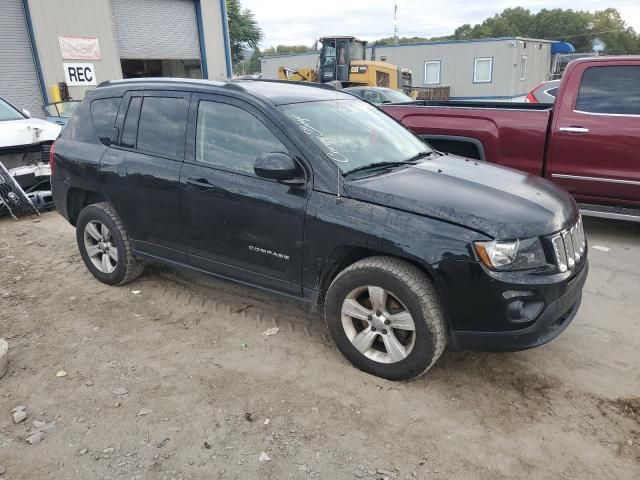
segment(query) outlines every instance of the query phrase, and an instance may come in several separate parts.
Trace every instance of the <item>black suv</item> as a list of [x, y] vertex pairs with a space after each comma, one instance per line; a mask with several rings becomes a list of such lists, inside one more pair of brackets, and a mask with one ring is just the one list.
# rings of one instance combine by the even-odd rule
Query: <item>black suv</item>
[[456, 348], [497, 351], [525, 349], [543, 344], [558, 335], [571, 321], [579, 306], [588, 268], [582, 223], [574, 200], [563, 190], [539, 177], [438, 152], [378, 109], [344, 92], [312, 85], [250, 80], [225, 82], [155, 79], [109, 81], [86, 95], [51, 152], [54, 200], [60, 213], [76, 226], [78, 246], [86, 266], [99, 281], [118, 286], [136, 278], [149, 260], [197, 270], [302, 300], [322, 313], [338, 348], [357, 368], [388, 379], [411, 379], [429, 370], [448, 344]]

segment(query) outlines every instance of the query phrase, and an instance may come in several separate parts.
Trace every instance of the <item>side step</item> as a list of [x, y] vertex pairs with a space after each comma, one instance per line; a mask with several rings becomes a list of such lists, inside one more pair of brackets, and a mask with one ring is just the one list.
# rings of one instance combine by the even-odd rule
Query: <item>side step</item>
[[619, 207], [600, 205], [588, 204], [580, 203], [579, 206], [580, 211], [583, 216], [588, 216], [627, 221], [640, 222], [640, 208], [633, 208]]

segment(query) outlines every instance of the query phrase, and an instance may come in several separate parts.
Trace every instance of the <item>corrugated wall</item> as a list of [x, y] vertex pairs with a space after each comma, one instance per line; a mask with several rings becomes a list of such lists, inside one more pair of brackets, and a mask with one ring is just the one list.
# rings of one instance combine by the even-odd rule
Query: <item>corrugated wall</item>
[[111, 0], [116, 39], [121, 59], [200, 59], [200, 53], [194, 0]]
[[42, 104], [43, 102], [35, 66], [23, 6], [22, 0], [1, 0], [0, 5], [0, 95], [18, 108], [28, 109], [34, 117], [43, 117]]

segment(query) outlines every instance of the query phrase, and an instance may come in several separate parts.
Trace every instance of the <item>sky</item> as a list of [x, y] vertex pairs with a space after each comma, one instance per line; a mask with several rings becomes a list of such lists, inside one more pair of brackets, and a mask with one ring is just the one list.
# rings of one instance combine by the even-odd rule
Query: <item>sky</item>
[[440, 0], [377, 0], [240, 0], [242, 6], [251, 10], [264, 33], [262, 48], [278, 45], [312, 45], [315, 40], [323, 36], [334, 35], [352, 35], [369, 41], [393, 35], [393, 4], [398, 3], [398, 19], [399, 37], [410, 36], [434, 37], [452, 34], [457, 27], [465, 23], [475, 24], [509, 7], [521, 6], [535, 12], [545, 8], [569, 8], [593, 11], [611, 7], [618, 9], [629, 26], [640, 32], [640, 0], [615, 0], [608, 2], [601, 0], [582, 0], [578, 3], [570, 0], [522, 0], [516, 1]]

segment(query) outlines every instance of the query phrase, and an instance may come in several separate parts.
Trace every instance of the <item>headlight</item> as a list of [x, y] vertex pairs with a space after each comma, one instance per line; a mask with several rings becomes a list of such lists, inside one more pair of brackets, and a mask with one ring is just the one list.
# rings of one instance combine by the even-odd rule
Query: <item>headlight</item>
[[538, 237], [534, 238], [510, 241], [500, 241], [474, 242], [474, 246], [478, 255], [481, 260], [488, 268], [496, 270], [519, 270], [530, 269], [543, 266], [547, 263], [545, 254], [540, 241]]

